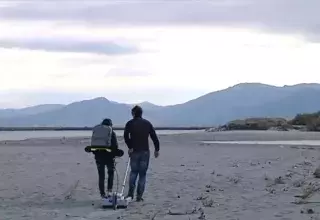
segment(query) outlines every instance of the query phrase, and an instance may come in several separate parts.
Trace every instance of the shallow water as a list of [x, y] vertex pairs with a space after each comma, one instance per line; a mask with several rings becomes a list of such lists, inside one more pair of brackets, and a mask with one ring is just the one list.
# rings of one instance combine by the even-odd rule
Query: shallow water
[[[0, 131], [0, 141], [7, 140], [22, 140], [32, 138], [43, 138], [74, 137], [87, 137], [91, 136], [92, 132], [93, 131]], [[158, 129], [157, 134], [161, 135], [170, 134], [180, 134], [187, 133], [202, 132], [198, 130], [159, 130]], [[123, 130], [117, 130], [115, 131], [118, 136], [122, 136], [123, 134]]]
[[211, 144], [237, 144], [254, 145], [297, 145], [316, 146], [320, 146], [320, 140], [287, 140], [283, 141], [202, 141], [202, 143]]

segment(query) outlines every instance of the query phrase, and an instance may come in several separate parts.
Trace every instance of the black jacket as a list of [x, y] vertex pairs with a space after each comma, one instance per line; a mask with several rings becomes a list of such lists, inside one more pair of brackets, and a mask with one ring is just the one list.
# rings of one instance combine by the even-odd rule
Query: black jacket
[[148, 141], [149, 136], [149, 134], [152, 140], [156, 151], [160, 151], [160, 144], [154, 128], [152, 124], [147, 120], [139, 117], [135, 117], [137, 118], [132, 119], [126, 123], [125, 129], [124, 132], [124, 138], [125, 142], [129, 149], [133, 149], [135, 151], [148, 151], [149, 149], [149, 139]]

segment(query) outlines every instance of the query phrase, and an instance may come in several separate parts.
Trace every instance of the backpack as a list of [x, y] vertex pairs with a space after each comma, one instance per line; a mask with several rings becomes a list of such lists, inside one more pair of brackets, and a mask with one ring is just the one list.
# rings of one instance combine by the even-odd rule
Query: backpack
[[112, 147], [111, 146], [112, 133], [113, 131], [111, 126], [110, 126], [99, 124], [101, 125], [96, 125], [93, 129], [91, 140], [91, 146]]

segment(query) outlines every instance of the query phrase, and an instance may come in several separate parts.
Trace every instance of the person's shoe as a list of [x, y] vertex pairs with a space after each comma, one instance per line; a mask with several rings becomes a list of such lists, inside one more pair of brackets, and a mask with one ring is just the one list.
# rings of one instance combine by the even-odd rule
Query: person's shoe
[[141, 197], [137, 197], [136, 201], [139, 202], [143, 202], [145, 200]]
[[113, 192], [112, 191], [108, 191], [107, 193], [107, 197], [109, 197], [113, 196]]
[[133, 200], [133, 196], [132, 195], [128, 195], [124, 197], [126, 198], [124, 199], [128, 199]]
[[100, 195], [102, 199], [106, 199], [112, 197], [112, 192], [108, 192], [107, 194], [102, 194]]

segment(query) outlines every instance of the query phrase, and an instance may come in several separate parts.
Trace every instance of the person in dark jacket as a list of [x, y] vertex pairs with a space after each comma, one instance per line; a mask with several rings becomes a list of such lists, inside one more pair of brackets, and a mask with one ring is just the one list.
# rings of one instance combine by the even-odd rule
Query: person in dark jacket
[[[99, 179], [99, 189], [101, 197], [104, 198], [110, 196], [112, 192], [114, 176], [115, 162], [115, 158], [113, 154], [104, 150], [99, 151], [99, 150], [92, 153], [95, 155], [95, 159], [97, 167]], [[96, 137], [93, 136], [93, 140], [94, 138], [97, 140], [91, 142], [102, 143], [109, 143], [112, 145], [108, 146], [104, 146], [102, 147], [107, 147], [111, 149], [112, 150], [118, 149], [118, 144], [116, 135], [112, 128], [112, 120], [110, 119], [104, 119], [102, 123], [99, 125], [95, 126], [96, 132], [100, 135]], [[107, 167], [108, 173], [108, 183], [107, 188], [108, 194], [106, 197], [105, 190], [105, 166]], [[104, 130], [106, 132], [105, 137], [103, 134]], [[109, 130], [111, 133], [111, 138], [109, 132]], [[101, 141], [104, 140], [105, 138], [105, 141]]]
[[125, 127], [124, 134], [124, 139], [126, 144], [129, 149], [130, 163], [131, 170], [129, 180], [129, 189], [127, 197], [131, 197], [133, 200], [136, 182], [138, 175], [139, 177], [137, 189], [137, 201], [143, 201], [142, 197], [145, 189], [146, 175], [149, 165], [150, 154], [148, 137], [150, 136], [153, 142], [155, 148], [154, 155], [157, 159], [159, 155], [160, 146], [159, 141], [154, 128], [152, 124], [147, 120], [141, 117], [143, 112], [141, 106], [135, 106], [132, 110], [133, 119], [127, 122]]

